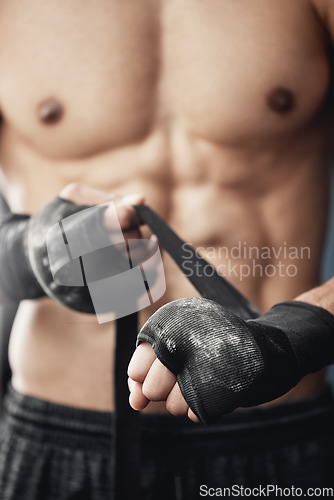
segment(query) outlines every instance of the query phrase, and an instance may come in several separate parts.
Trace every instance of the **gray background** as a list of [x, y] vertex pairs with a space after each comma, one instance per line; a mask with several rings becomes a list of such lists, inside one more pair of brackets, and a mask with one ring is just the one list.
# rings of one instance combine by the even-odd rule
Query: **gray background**
[[[334, 168], [333, 171], [331, 186], [332, 187], [331, 196], [331, 202], [329, 223], [327, 241], [324, 257], [323, 263], [322, 276], [322, 281], [325, 281], [333, 276], [334, 276]], [[334, 392], [334, 364], [329, 371], [329, 378], [331, 382]]]

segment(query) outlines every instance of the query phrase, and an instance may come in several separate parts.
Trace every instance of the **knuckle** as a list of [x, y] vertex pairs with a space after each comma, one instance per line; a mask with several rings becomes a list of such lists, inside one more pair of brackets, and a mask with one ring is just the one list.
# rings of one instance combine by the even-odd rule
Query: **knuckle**
[[157, 401], [160, 399], [160, 395], [155, 386], [149, 382], [146, 383], [144, 383], [143, 386], [142, 391], [144, 396], [148, 399], [152, 401]]
[[129, 379], [134, 380], [136, 380], [136, 375], [137, 375], [135, 370], [133, 366], [130, 364], [128, 367], [127, 374]]
[[130, 379], [134, 381], [141, 382], [143, 381], [145, 375], [143, 371], [137, 365], [136, 367], [133, 363], [132, 367], [131, 364], [128, 369], [128, 375]]

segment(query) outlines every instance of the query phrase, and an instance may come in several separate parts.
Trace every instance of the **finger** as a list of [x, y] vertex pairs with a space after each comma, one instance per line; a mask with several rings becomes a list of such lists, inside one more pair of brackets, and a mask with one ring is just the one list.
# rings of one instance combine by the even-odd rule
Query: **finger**
[[[129, 228], [136, 227], [140, 226], [142, 223], [136, 211], [133, 207], [135, 205], [140, 205], [144, 203], [145, 199], [144, 195], [140, 193], [135, 193], [137, 194], [126, 195], [120, 198], [117, 203], [116, 208], [119, 217], [127, 220]], [[123, 221], [123, 222], [125, 226], [125, 221]]]
[[91, 187], [87, 185], [75, 182], [67, 185], [59, 194], [60, 197], [78, 205], [87, 205], [91, 206], [108, 203], [110, 208], [105, 210], [103, 218], [106, 229], [115, 229], [115, 209], [116, 207], [117, 216], [122, 229], [123, 230], [129, 230], [138, 227], [141, 223], [139, 218], [132, 205], [144, 203], [145, 197], [141, 194], [134, 194], [125, 196], [121, 196], [115, 193], [108, 192]]
[[107, 229], [112, 230], [116, 228], [115, 219], [115, 208], [116, 211], [118, 222], [121, 227], [123, 231], [129, 230], [137, 228], [142, 224], [133, 206], [124, 204], [120, 201], [116, 201], [118, 202], [114, 204], [109, 204], [104, 212], [103, 218], [104, 224]]
[[[65, 186], [59, 195], [62, 198], [76, 204], [83, 205], [81, 204], [92, 206], [112, 202], [117, 206], [116, 210], [122, 229], [128, 229], [140, 226], [140, 220], [132, 205], [141, 204], [145, 201], [145, 197], [141, 194], [134, 194], [123, 196], [97, 189], [81, 183], [74, 182]], [[113, 229], [115, 224], [114, 221], [114, 208], [105, 211], [104, 220], [105, 224], [108, 229]]]
[[[131, 229], [123, 232], [123, 235], [126, 240], [142, 239], [141, 238], [141, 233], [140, 229], [136, 228], [135, 229]], [[131, 253], [132, 255], [132, 252]]]
[[188, 416], [192, 421], [196, 423], [200, 423], [200, 421], [193, 411], [189, 408], [188, 412]]
[[172, 389], [176, 381], [176, 376], [171, 372], [157, 359], [153, 363], [143, 383], [143, 393], [146, 397], [152, 401], [162, 401], [166, 400], [168, 395]]
[[145, 200], [145, 196], [141, 193], [134, 193], [136, 194], [131, 194], [122, 196], [120, 200], [120, 203], [130, 206], [136, 205], [143, 204]]
[[133, 380], [138, 382], [143, 383], [147, 374], [156, 358], [156, 356], [150, 344], [146, 342], [139, 345], [135, 351], [130, 361], [128, 368], [128, 376]]
[[119, 195], [94, 188], [87, 185], [75, 182], [67, 185], [59, 194], [60, 197], [78, 205], [96, 205], [112, 201], [116, 201], [121, 198]]
[[148, 405], [150, 401], [143, 395], [142, 388], [142, 384], [134, 381], [131, 381], [130, 386], [131, 384], [131, 392], [129, 398], [129, 402], [132, 408], [137, 411], [142, 410]]
[[179, 387], [178, 383], [175, 383], [174, 387], [173, 387], [168, 396], [166, 402], [166, 407], [168, 411], [172, 414], [176, 416], [187, 415], [189, 407], [183, 396]]

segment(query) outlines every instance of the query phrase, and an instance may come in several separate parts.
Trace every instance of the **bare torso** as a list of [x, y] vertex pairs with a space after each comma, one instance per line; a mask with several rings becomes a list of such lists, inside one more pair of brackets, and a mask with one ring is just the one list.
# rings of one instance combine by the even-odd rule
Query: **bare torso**
[[[311, 4], [306, 0], [257, 0], [237, 2], [230, 0], [170, 0], [86, 1], [83, 10], [81, 2], [30, 0], [24, 6], [11, 0], [0, 2], [0, 103], [3, 119], [0, 147], [4, 191], [13, 211], [33, 213], [57, 195], [66, 184], [76, 180], [98, 188], [122, 193], [143, 192], [150, 206], [160, 213], [183, 238], [194, 245], [208, 248], [207, 257], [216, 266], [227, 265], [226, 254], [211, 251], [245, 242], [252, 247], [309, 247], [311, 258], [267, 257], [257, 260], [261, 265], [295, 264], [298, 271], [296, 276], [250, 277], [242, 279], [232, 273], [228, 278], [263, 311], [274, 303], [292, 298], [317, 284], [326, 222], [328, 191], [326, 104], [329, 90], [330, 70], [325, 32]], [[77, 314], [47, 299], [22, 302], [13, 329], [10, 346], [10, 360], [13, 371], [13, 383], [17, 390], [56, 402], [103, 410], [111, 410], [113, 387], [112, 376], [114, 337], [113, 324], [98, 325], [94, 317]], [[196, 294], [185, 278], [166, 257], [167, 288], [163, 302]], [[287, 397], [298, 397], [315, 392], [323, 384], [323, 373], [303, 380]], [[43, 122], [38, 110], [51, 97], [61, 106], [62, 116], [52, 124]], [[141, 323], [154, 311], [152, 307], [141, 314]], [[237, 265], [251, 263], [248, 256]]]

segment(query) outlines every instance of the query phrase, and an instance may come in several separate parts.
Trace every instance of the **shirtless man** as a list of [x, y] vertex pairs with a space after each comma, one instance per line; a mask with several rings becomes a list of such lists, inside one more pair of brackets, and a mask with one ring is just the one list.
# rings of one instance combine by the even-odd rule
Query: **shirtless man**
[[[149, 0], [120, 2], [101, 0], [78, 2], [29, 0], [25, 5], [11, 0], [3, 0], [0, 5], [0, 97], [2, 121], [0, 150], [2, 189], [13, 213], [33, 214], [60, 193], [77, 204], [96, 204], [108, 200], [108, 192], [130, 195], [139, 193], [185, 240], [197, 247], [232, 247], [244, 241], [251, 247], [310, 247], [310, 258], [293, 261], [299, 270], [294, 277], [276, 275], [269, 278], [252, 275], [240, 281], [237, 275], [227, 276], [262, 312], [278, 302], [295, 297], [317, 286], [326, 225], [329, 194], [330, 130], [331, 34], [334, 29], [334, 7], [331, 0], [257, 0], [237, 2], [230, 0], [155, 1]], [[70, 406], [72, 411], [92, 411], [97, 420], [113, 410], [112, 355], [116, 338], [111, 324], [98, 325], [95, 317], [74, 312], [47, 298], [21, 302], [12, 331], [9, 351], [15, 404], [29, 405], [29, 400], [49, 401], [52, 409]], [[8, 436], [2, 439], [1, 498], [38, 498], [32, 492], [16, 497], [18, 490], [8, 481], [15, 473], [15, 454], [23, 453], [18, 444], [13, 447]], [[194, 295], [193, 289], [171, 261], [165, 256], [167, 287], [163, 302]], [[280, 403], [315, 396], [324, 388], [324, 371], [304, 378], [297, 387], [281, 398]], [[189, 480], [186, 498], [194, 498], [202, 478]], [[334, 307], [330, 288], [318, 306]], [[141, 324], [161, 305], [161, 301], [141, 313]], [[73, 498], [66, 489], [67, 479], [62, 475], [62, 498]], [[223, 254], [211, 259], [213, 266], [226, 264]], [[148, 412], [162, 412], [165, 404], [149, 406]], [[279, 265], [274, 256], [267, 264]], [[126, 199], [122, 206], [132, 205]]]

